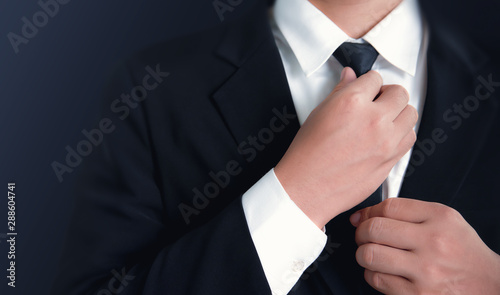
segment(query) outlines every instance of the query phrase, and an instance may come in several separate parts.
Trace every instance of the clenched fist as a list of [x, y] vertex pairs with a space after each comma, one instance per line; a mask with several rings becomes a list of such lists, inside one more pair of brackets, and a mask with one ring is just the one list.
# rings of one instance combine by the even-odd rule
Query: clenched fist
[[344, 68], [340, 82], [331, 93], [310, 115], [304, 123], [284, 156], [275, 168], [275, 174], [290, 197], [315, 224], [321, 228], [333, 218], [339, 214], [350, 209], [360, 203], [374, 192], [386, 178], [392, 168], [405, 153], [409, 151], [417, 138], [413, 128], [417, 121], [418, 113], [413, 107], [408, 105], [409, 94], [403, 87], [396, 85], [382, 86], [382, 78], [377, 72], [371, 71], [357, 79], [353, 69]]

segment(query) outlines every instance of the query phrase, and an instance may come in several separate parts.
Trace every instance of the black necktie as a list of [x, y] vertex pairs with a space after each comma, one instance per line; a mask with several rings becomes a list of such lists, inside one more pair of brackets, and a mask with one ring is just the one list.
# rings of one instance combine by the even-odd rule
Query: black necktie
[[355, 72], [358, 77], [364, 74], [370, 70], [378, 56], [378, 52], [368, 43], [355, 43], [343, 42], [332, 55], [345, 67], [351, 67]]
[[[355, 72], [358, 77], [364, 74], [370, 70], [378, 56], [378, 52], [368, 43], [354, 43], [344, 42], [333, 54], [336, 59], [345, 67], [351, 67]], [[372, 195], [356, 207], [355, 210], [375, 205], [382, 200], [382, 186], [380, 186]]]

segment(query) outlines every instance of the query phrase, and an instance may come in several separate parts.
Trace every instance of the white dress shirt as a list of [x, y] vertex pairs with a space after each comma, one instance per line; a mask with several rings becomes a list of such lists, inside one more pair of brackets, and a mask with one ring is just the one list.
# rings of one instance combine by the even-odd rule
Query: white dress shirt
[[[317, 8], [306, 0], [277, 0], [270, 12], [270, 20], [275, 40], [281, 56], [300, 124], [304, 122], [311, 112], [333, 89], [338, 84], [343, 66], [331, 55], [344, 42], [369, 42], [380, 54], [371, 69], [380, 72], [385, 84], [400, 84], [411, 94], [409, 104], [415, 107], [421, 116], [426, 90], [426, 58], [428, 34], [416, 0], [405, 0], [364, 36], [356, 40], [351, 38]], [[242, 202], [249, 229], [267, 279], [273, 294], [286, 294], [291, 290], [307, 267], [313, 263], [321, 253], [326, 243], [326, 234], [311, 221], [289, 197], [272, 169], [244, 194]], [[411, 150], [394, 166], [383, 185], [383, 198], [398, 197], [404, 174], [409, 162]]]

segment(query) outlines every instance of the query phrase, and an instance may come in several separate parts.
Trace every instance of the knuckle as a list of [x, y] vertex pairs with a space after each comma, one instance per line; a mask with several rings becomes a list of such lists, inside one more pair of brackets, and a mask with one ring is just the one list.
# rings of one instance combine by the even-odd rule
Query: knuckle
[[403, 101], [407, 104], [409, 102], [410, 98], [409, 92], [402, 86], [398, 85], [398, 91], [399, 95]]
[[392, 216], [396, 214], [398, 210], [398, 200], [393, 198], [388, 198], [390, 199], [387, 199], [381, 204], [382, 208], [381, 207], [382, 215], [383, 216]]
[[430, 282], [436, 281], [440, 281], [440, 279], [442, 276], [440, 268], [434, 263], [426, 263], [425, 268], [424, 268], [422, 273], [424, 277], [424, 280]]
[[360, 261], [358, 261], [359, 263], [367, 268], [368, 268], [373, 265], [374, 257], [374, 250], [372, 245], [366, 244], [368, 245], [362, 245], [362, 246], [358, 248], [358, 256]]
[[419, 273], [422, 279], [424, 280], [428, 280], [432, 275], [430, 269], [431, 266], [432, 268], [432, 265], [425, 261], [421, 261], [419, 265], [420, 266], [419, 271]]
[[410, 97], [408, 92], [403, 86], [395, 84], [391, 84], [393, 85], [387, 85], [387, 90], [389, 91], [391, 99], [395, 99], [396, 100], [402, 104], [408, 104], [409, 100]]
[[450, 221], [454, 221], [458, 220], [462, 218], [461, 214], [458, 211], [451, 207], [441, 204], [436, 203], [437, 216], [439, 216], [445, 220]]
[[396, 151], [396, 148], [399, 143], [399, 141], [388, 132], [384, 128], [384, 123], [372, 123], [375, 124], [373, 134], [378, 134], [374, 140], [373, 147], [376, 152], [380, 155], [382, 159], [386, 159], [394, 155]]
[[462, 218], [461, 214], [456, 210], [455, 209], [450, 207], [446, 207], [445, 213], [445, 217], [449, 220], [453, 220], [453, 221], [457, 220], [461, 220]]
[[[438, 253], [443, 254], [448, 252], [449, 250], [448, 238], [444, 235], [439, 233], [434, 233], [430, 235], [430, 245], [432, 245], [432, 249]], [[427, 267], [432, 270], [433, 265], [429, 266]]]
[[386, 128], [384, 128], [385, 122], [382, 115], [376, 115], [371, 118], [370, 123], [371, 127], [377, 132], [381, 132], [385, 133]]
[[372, 71], [374, 70], [370, 71], [365, 75], [369, 76], [370, 79], [369, 80], [376, 84], [381, 86], [383, 83], [383, 79], [381, 75], [376, 71]]
[[380, 73], [375, 71], [373, 71], [375, 75], [376, 79], [377, 85], [380, 85], [380, 87], [383, 83], [383, 79]]
[[374, 217], [370, 219], [369, 219], [367, 223], [368, 223], [368, 235], [371, 237], [375, 237], [379, 235], [383, 227], [383, 219], [379, 217]]
[[416, 141], [417, 139], [417, 135], [414, 129], [413, 128], [410, 132], [410, 140], [412, 146]]
[[379, 272], [367, 271], [365, 271], [365, 280], [374, 288], [378, 290], [384, 290], [393, 289], [390, 282], [389, 282], [387, 276]]
[[409, 110], [410, 115], [413, 123], [414, 123], [413, 125], [417, 122], [419, 115], [418, 117], [418, 112], [415, 107], [414, 107], [410, 105], [407, 106], [407, 107]]
[[351, 89], [346, 95], [345, 103], [347, 108], [356, 108], [360, 105], [361, 105], [363, 98], [363, 94], [361, 90], [357, 89]]
[[384, 282], [382, 277], [380, 273], [374, 272], [371, 275], [370, 281], [372, 282], [374, 288], [375, 287], [376, 289], [380, 289], [384, 286]]

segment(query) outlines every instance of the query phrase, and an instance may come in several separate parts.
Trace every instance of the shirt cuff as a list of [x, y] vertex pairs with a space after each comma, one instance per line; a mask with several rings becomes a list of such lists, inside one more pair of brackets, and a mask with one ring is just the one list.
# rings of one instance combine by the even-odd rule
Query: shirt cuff
[[299, 280], [302, 274], [318, 257], [326, 245], [327, 235], [313, 223], [309, 218], [290, 198], [280, 183], [274, 172], [273, 168], [243, 195], [242, 202], [245, 215], [250, 232], [266, 277], [273, 294], [287, 294]]

